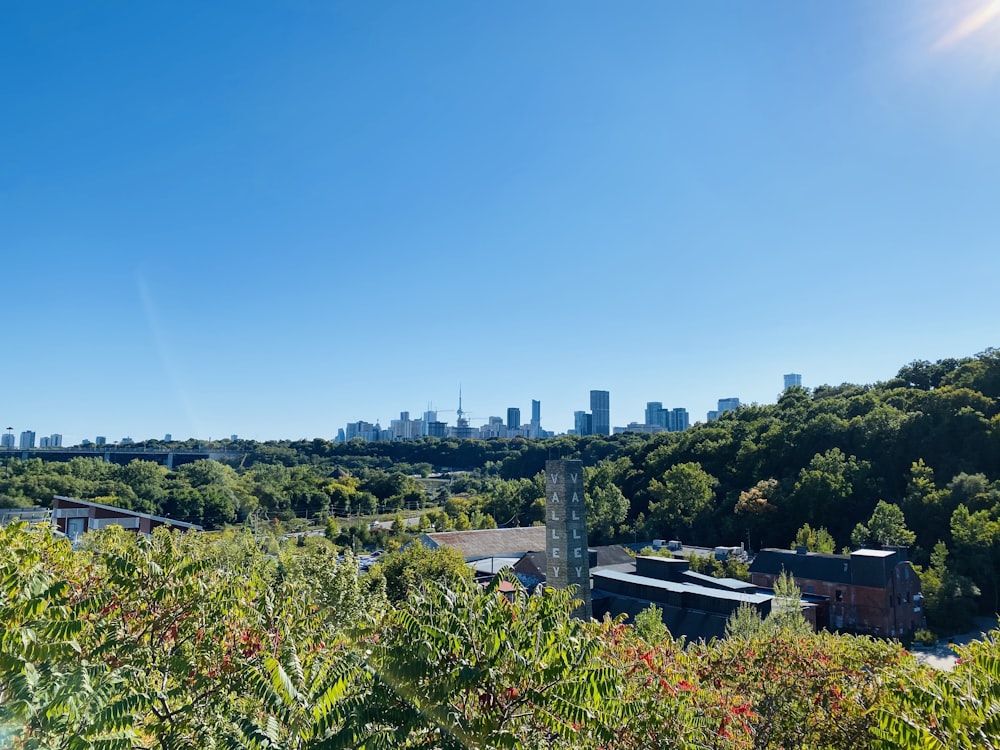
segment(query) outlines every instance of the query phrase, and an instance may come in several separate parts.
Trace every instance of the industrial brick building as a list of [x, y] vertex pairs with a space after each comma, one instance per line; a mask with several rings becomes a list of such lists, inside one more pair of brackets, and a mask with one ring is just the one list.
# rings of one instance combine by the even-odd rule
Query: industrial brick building
[[816, 610], [816, 625], [822, 628], [887, 637], [902, 637], [925, 625], [919, 576], [901, 549], [860, 549], [846, 556], [778, 549], [760, 550], [750, 567], [751, 579], [756, 586], [770, 588], [783, 570], [792, 576], [803, 594], [818, 602]]

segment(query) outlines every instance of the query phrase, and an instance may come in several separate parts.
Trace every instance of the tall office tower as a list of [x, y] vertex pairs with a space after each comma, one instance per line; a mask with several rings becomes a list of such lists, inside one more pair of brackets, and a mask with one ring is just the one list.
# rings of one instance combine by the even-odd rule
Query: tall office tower
[[582, 436], [586, 436], [594, 434], [593, 429], [593, 415], [583, 411], [574, 411], [574, 430], [577, 435]]
[[15, 445], [15, 439], [13, 433], [9, 432], [5, 432], [0, 438], [0, 447], [8, 449], [12, 449]]
[[437, 423], [437, 412], [433, 410], [424, 411], [421, 427], [421, 436], [433, 436], [430, 431], [430, 423]]
[[107, 437], [98, 435], [95, 439], [95, 444], [98, 446], [105, 446], [107, 443]]
[[738, 409], [740, 405], [739, 399], [734, 397], [718, 399], [718, 414], [720, 415], [728, 411], [732, 411]]
[[530, 437], [537, 438], [541, 436], [540, 413], [540, 401], [532, 399], [530, 429]]
[[686, 408], [675, 408], [669, 413], [668, 426], [668, 430], [673, 432], [686, 430], [690, 427], [689, 415]]
[[610, 405], [609, 407], [610, 396], [608, 391], [590, 390], [590, 410], [593, 418], [592, 429], [592, 434], [599, 435], [608, 435], [611, 433], [610, 424]]
[[63, 436], [57, 433], [50, 436], [50, 447], [62, 447]]
[[784, 381], [784, 389], [787, 389], [791, 387], [801, 387], [801, 374], [792, 373], [783, 375]]
[[717, 420], [719, 416], [719, 412], [716, 410], [712, 410], [707, 412], [706, 418], [708, 422], [711, 422]]
[[512, 407], [507, 409], [507, 426], [509, 430], [516, 430], [520, 428], [520, 409], [518, 408]]
[[398, 440], [410, 440], [419, 437], [419, 429], [422, 423], [418, 420], [410, 420], [408, 411], [400, 412], [400, 418], [397, 420], [391, 420], [390, 425], [391, 439]]
[[23, 431], [20, 436], [20, 442], [19, 446], [22, 450], [27, 449], [33, 449], [35, 446], [35, 441], [36, 435], [34, 431]]
[[582, 460], [548, 460], [545, 465], [546, 495], [546, 585], [557, 588], [575, 587], [574, 597], [582, 600], [582, 604], [573, 615], [589, 621], [591, 614], [589, 558], [586, 524]]
[[47, 436], [42, 436], [39, 440], [39, 448], [47, 448], [51, 447], [51, 439]]
[[647, 402], [645, 413], [645, 419], [644, 424], [649, 425], [662, 425], [662, 414], [664, 410], [663, 407], [662, 402]]

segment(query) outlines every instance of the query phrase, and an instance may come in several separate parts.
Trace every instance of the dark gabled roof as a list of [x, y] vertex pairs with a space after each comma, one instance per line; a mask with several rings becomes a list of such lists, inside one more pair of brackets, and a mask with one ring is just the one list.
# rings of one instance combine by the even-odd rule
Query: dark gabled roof
[[[591, 572], [607, 568], [618, 569], [625, 565], [628, 572], [634, 572], [635, 560], [623, 547], [616, 545], [590, 547]], [[547, 561], [546, 552], [540, 551], [533, 551], [525, 554], [514, 566], [515, 572], [534, 577], [540, 580], [545, 580], [547, 573]]]
[[622, 545], [608, 545], [606, 546], [591, 547], [590, 551], [596, 553], [596, 562], [592, 557], [591, 562], [591, 568], [601, 566], [618, 565], [628, 563], [634, 563], [634, 559]]
[[547, 567], [546, 554], [543, 552], [528, 552], [522, 556], [520, 560], [513, 566], [514, 571], [518, 573], [542, 580], [546, 580], [546, 565]]
[[900, 556], [894, 551], [864, 549], [853, 552], [850, 556], [815, 553], [803, 553], [781, 549], [764, 549], [759, 552], [749, 567], [750, 572], [778, 576], [783, 570], [798, 579], [883, 588], [888, 584], [894, 568], [900, 561]]

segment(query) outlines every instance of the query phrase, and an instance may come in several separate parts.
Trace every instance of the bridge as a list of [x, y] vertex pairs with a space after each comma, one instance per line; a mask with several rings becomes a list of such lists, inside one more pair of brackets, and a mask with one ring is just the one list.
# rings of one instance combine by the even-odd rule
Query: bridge
[[106, 462], [124, 465], [135, 459], [155, 462], [172, 469], [176, 466], [204, 459], [229, 462], [238, 462], [247, 454], [242, 451], [210, 450], [148, 450], [140, 446], [91, 446], [72, 448], [40, 448], [30, 449], [10, 448], [0, 449], [0, 460], [9, 457], [24, 460], [35, 458], [51, 461], [67, 461], [75, 457], [99, 458]]

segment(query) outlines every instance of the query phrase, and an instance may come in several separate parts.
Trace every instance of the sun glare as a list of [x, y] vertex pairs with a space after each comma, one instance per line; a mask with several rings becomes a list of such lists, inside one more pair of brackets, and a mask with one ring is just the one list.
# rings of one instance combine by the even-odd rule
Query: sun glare
[[995, 51], [1000, 50], [1000, 0], [992, 0], [986, 3], [979, 3], [970, 11], [964, 13], [958, 20], [953, 22], [949, 29], [933, 44], [932, 49], [936, 51], [947, 50], [975, 39], [976, 44], [985, 44], [989, 50]]

